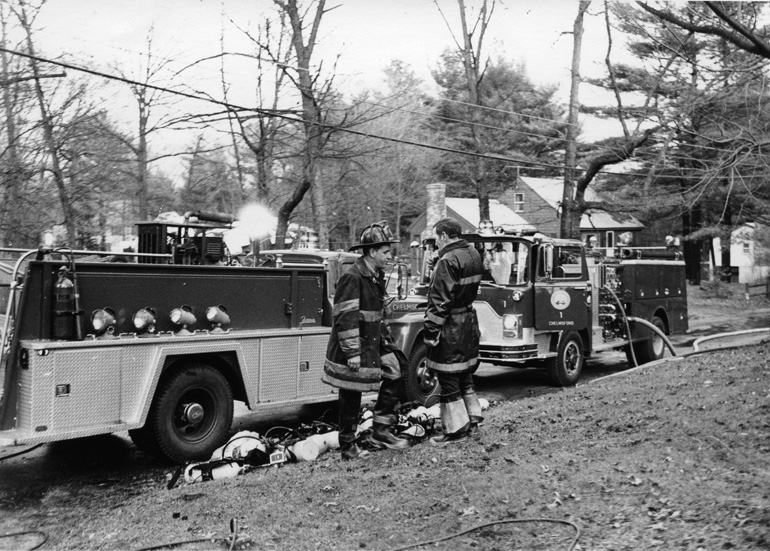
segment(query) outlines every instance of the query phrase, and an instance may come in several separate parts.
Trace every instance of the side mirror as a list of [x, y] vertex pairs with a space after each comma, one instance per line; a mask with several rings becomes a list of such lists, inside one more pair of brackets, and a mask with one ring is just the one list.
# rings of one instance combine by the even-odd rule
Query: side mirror
[[397, 285], [397, 293], [399, 299], [405, 299], [408, 293], [409, 271], [409, 265], [401, 263], [398, 264]]
[[545, 276], [550, 279], [552, 277], [554, 260], [553, 255], [553, 247], [547, 245], [544, 250], [545, 256], [544, 255], [545, 267]]

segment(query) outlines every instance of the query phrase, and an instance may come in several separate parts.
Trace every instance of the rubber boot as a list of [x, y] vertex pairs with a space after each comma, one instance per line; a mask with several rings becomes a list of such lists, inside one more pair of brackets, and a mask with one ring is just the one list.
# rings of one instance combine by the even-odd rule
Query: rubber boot
[[365, 458], [369, 456], [370, 452], [366, 450], [361, 449], [356, 443], [349, 443], [344, 446], [341, 446], [341, 455], [343, 460], [351, 460], [361, 458]]
[[443, 433], [430, 439], [431, 444], [441, 446], [462, 441], [467, 438], [470, 422], [464, 402], [458, 398], [440, 402], [441, 418]]
[[407, 440], [396, 436], [390, 431], [390, 425], [379, 423], [374, 423], [373, 431], [369, 438], [369, 443], [374, 447], [380, 449], [402, 450], [410, 447], [411, 443]]
[[340, 388], [339, 395], [339, 441], [342, 458], [346, 460], [368, 456], [369, 452], [361, 449], [356, 443], [356, 431], [358, 424], [358, 420], [361, 401], [361, 393]]
[[478, 435], [479, 430], [479, 426], [484, 419], [482, 415], [481, 405], [480, 404], [471, 378], [470, 380], [461, 383], [461, 391], [463, 400], [469, 419], [470, 424], [468, 430], [469, 435]]

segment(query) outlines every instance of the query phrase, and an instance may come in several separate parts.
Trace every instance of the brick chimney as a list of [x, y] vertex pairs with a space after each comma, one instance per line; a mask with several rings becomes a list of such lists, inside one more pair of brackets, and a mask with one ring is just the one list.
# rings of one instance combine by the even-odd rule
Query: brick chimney
[[437, 222], [446, 216], [446, 185], [443, 183], [434, 183], [426, 186], [427, 194], [427, 208], [426, 227], [421, 235], [421, 239], [425, 239], [433, 236], [433, 227]]

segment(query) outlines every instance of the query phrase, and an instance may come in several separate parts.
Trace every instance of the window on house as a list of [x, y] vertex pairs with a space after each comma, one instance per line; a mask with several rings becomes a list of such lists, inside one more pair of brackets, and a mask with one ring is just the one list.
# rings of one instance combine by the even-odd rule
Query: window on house
[[607, 231], [606, 234], [606, 238], [605, 242], [607, 248], [614, 248], [615, 244], [615, 235], [614, 231]]
[[748, 254], [751, 252], [750, 249], [750, 243], [748, 242], [744, 242], [742, 245], [742, 249], [744, 254]]
[[524, 212], [524, 193], [514, 193], [514, 202], [513, 204], [514, 208], [514, 212]]

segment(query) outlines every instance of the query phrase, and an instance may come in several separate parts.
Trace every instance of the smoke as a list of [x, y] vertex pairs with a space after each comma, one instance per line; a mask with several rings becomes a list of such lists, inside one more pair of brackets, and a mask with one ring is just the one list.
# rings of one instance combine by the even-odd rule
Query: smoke
[[242, 229], [247, 237], [253, 240], [263, 238], [267, 236], [276, 229], [277, 222], [277, 218], [265, 205], [256, 204], [248, 204], [241, 208], [237, 216], [237, 228]]
[[277, 223], [277, 218], [266, 206], [259, 204], [247, 204], [238, 211], [237, 218], [232, 229], [227, 231], [224, 237], [225, 243], [230, 251], [236, 254], [243, 248], [249, 246], [253, 240], [261, 240], [267, 237], [275, 230]]

